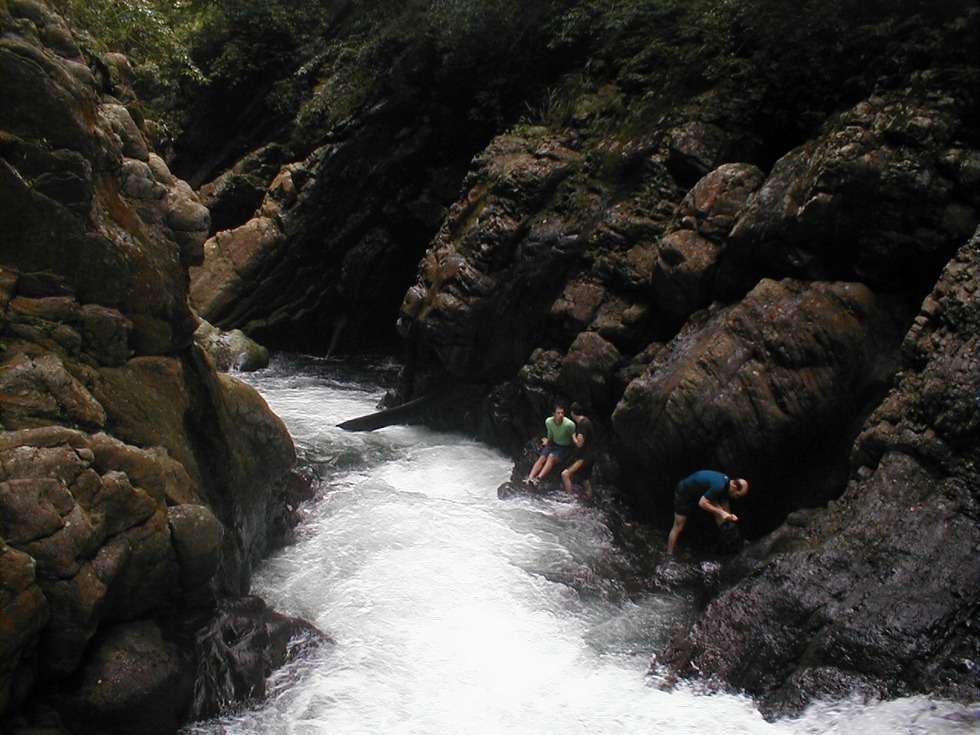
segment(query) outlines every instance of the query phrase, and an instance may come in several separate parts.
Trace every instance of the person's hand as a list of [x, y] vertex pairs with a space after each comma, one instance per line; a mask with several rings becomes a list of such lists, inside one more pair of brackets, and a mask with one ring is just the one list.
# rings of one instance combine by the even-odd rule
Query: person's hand
[[739, 520], [737, 516], [735, 514], [731, 513], [726, 513], [726, 514], [722, 520], [736, 522]]

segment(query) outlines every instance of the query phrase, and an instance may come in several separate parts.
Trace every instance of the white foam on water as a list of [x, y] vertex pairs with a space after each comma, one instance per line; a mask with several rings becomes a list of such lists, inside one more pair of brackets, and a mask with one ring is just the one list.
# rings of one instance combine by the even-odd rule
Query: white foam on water
[[627, 592], [621, 581], [604, 576], [618, 552], [598, 511], [567, 502], [526, 498], [497, 500], [496, 487], [509, 477], [512, 465], [504, 456], [472, 440], [419, 427], [390, 427], [373, 432], [347, 433], [335, 428], [339, 422], [374, 411], [381, 392], [374, 386], [294, 371], [270, 370], [249, 378], [290, 428], [302, 456], [324, 473], [328, 488], [310, 505], [297, 542], [266, 561], [252, 588], [277, 610], [311, 620], [336, 641], [275, 674], [269, 699], [215, 720], [186, 728], [188, 734], [266, 733], [286, 735], [601, 734], [638, 734], [865, 735], [978, 733], [976, 713], [957, 705], [918, 697], [883, 703], [836, 702], [813, 705], [802, 718], [767, 723], [748, 698], [727, 694], [704, 695], [685, 685], [666, 692], [653, 686], [645, 674], [658, 641], [674, 620], [690, 613], [686, 600], [666, 595]]

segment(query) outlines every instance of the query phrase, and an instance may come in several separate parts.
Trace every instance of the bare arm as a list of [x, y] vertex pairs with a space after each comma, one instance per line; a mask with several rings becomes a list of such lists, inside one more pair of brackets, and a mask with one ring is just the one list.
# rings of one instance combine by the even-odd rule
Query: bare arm
[[738, 521], [738, 517], [720, 505], [713, 502], [705, 496], [702, 496], [699, 501], [699, 506], [703, 509], [718, 516], [721, 521]]

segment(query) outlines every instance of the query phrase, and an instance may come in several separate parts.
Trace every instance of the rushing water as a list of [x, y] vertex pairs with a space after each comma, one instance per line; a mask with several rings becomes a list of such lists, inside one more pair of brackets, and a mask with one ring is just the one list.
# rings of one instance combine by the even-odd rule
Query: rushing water
[[271, 696], [265, 701], [187, 730], [188, 735], [268, 734], [272, 735], [639, 734], [702, 735], [710, 733], [774, 735], [835, 734], [891, 735], [977, 732], [976, 715], [957, 705], [920, 698], [873, 704], [843, 702], [815, 705], [802, 718], [768, 723], [743, 696], [699, 694], [688, 688], [660, 691], [645, 675], [653, 651], [670, 628], [689, 615], [688, 602], [629, 581], [635, 573], [618, 551], [599, 511], [560, 499], [496, 498], [496, 487], [510, 477], [511, 463], [496, 451], [464, 438], [419, 427], [391, 427], [368, 433], [346, 433], [335, 424], [373, 411], [382, 393], [379, 370], [358, 370], [335, 361], [279, 357], [271, 368], [248, 377], [290, 428], [303, 462], [317, 469], [325, 490], [309, 506], [296, 543], [271, 558], [257, 574], [253, 589], [279, 611], [309, 619], [337, 641], [275, 674]]

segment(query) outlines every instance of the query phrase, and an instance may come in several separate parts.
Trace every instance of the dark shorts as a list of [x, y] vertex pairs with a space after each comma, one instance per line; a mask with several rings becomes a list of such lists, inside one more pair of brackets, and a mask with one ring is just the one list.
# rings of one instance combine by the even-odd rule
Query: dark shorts
[[595, 456], [580, 456], [582, 455], [573, 457], [568, 467], [573, 467], [575, 463], [581, 461], [582, 463], [581, 467], [574, 472], [575, 477], [587, 480], [591, 478], [592, 472], [594, 465]]
[[573, 447], [567, 446], [562, 446], [553, 442], [544, 446], [541, 451], [540, 456], [546, 457], [551, 455], [555, 456], [556, 460], [563, 460], [569, 456]]
[[691, 515], [699, 505], [700, 497], [700, 493], [692, 493], [690, 489], [684, 487], [682, 482], [675, 487], [674, 500], [674, 514], [686, 517]]

